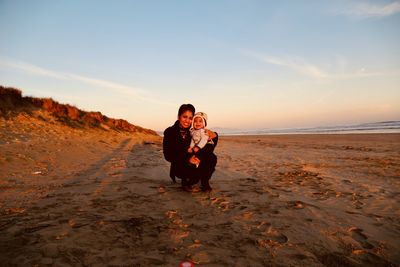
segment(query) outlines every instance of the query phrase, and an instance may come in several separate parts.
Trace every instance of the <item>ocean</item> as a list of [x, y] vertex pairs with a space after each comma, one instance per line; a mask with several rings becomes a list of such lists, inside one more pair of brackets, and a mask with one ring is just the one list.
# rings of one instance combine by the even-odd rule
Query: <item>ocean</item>
[[346, 134], [369, 133], [400, 133], [400, 121], [382, 121], [384, 122], [362, 123], [364, 124], [346, 125], [334, 126], [318, 127], [296, 128], [285, 128], [275, 129], [271, 128], [253, 129], [239, 129], [217, 128], [210, 128], [217, 132], [221, 135], [262, 135], [285, 134]]

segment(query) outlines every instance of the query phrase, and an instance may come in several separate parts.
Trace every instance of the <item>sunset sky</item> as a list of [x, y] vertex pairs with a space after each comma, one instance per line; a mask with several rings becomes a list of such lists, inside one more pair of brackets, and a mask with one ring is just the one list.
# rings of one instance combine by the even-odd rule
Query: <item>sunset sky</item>
[[313, 1], [309, 0], [289, 1], [214, 0], [146, 1], [39, 1], [0, 0], [0, 85], [21, 88], [26, 96], [51, 97], [60, 102], [73, 104], [84, 110], [100, 111], [107, 116], [125, 119], [134, 124], [161, 131], [174, 122], [179, 104], [192, 102], [196, 109], [208, 113], [210, 127], [249, 128], [271, 128], [325, 126], [400, 119], [400, 1], [367, 1], [357, 0]]

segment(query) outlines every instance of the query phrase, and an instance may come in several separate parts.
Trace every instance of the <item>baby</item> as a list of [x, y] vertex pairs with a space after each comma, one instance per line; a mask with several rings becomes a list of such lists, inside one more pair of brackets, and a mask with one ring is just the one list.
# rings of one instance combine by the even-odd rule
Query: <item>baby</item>
[[189, 153], [196, 153], [201, 149], [208, 143], [209, 137], [207, 131], [206, 132], [205, 128], [207, 125], [207, 114], [203, 112], [199, 112], [194, 115], [191, 128], [190, 131], [192, 139], [191, 140], [190, 146], [188, 150]]

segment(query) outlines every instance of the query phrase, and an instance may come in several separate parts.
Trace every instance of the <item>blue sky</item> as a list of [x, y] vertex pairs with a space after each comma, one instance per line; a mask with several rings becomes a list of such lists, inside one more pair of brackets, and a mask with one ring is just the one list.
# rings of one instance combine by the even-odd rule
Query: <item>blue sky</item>
[[20, 88], [27, 95], [53, 98], [63, 103], [71, 103], [85, 110], [100, 111], [108, 116], [126, 119], [135, 124], [161, 131], [174, 122], [179, 104], [192, 102], [198, 110], [208, 113], [210, 127], [255, 128], [305, 127], [400, 119], [400, 1], [363, 1], [359, 0], [315, 1], [221, 1], [98, 1], [0, 1], [0, 84]]

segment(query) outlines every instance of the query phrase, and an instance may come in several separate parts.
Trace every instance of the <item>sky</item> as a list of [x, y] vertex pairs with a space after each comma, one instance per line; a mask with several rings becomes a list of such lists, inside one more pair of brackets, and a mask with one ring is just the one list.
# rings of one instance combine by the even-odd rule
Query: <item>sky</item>
[[208, 113], [208, 126], [240, 129], [267, 128], [287, 128], [342, 125], [400, 119], [400, 1], [356, 0], [298, 0], [294, 1], [212, 0], [207, 1], [191, 0], [106, 1], [102, 0], [52, 0], [42, 1], [0, 0], [0, 85], [20, 88], [25, 96], [50, 97], [60, 102], [72, 104], [86, 111], [99, 111], [110, 117], [125, 119], [136, 125], [161, 131], [175, 122], [179, 105], [192, 102], [196, 110]]

